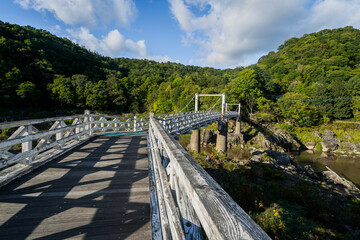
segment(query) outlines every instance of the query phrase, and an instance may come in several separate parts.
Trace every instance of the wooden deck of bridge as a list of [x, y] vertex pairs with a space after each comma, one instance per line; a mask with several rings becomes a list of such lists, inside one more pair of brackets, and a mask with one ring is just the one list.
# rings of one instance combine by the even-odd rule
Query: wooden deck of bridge
[[136, 239], [151, 239], [148, 173], [147, 143], [145, 137], [112, 136], [97, 137], [15, 181], [5, 186], [0, 189], [0, 239]]

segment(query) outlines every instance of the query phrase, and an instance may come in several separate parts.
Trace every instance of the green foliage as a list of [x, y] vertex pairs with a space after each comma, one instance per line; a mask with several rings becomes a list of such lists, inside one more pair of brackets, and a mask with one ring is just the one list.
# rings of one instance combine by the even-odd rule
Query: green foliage
[[322, 152], [323, 150], [321, 143], [317, 143], [315, 147], [315, 150], [319, 152]]
[[[119, 58], [113, 59], [101, 56], [85, 49], [65, 38], [59, 38], [43, 30], [38, 30], [29, 26], [25, 27], [1, 22], [0, 31], [0, 110], [22, 109], [25, 94], [29, 98], [29, 84], [20, 86], [21, 83], [30, 82], [34, 84], [39, 92], [35, 100], [39, 103], [39, 108], [46, 110], [60, 107], [64, 109], [77, 108], [81, 109], [90, 108], [94, 110], [118, 112], [143, 112], [147, 111], [170, 112], [182, 109], [197, 92], [219, 92], [227, 83], [229, 78], [235, 76], [242, 68], [222, 70], [192, 66], [186, 66], [176, 63], [159, 63], [154, 61], [146, 60]], [[218, 99], [210, 99], [204, 99], [204, 104], [199, 108], [210, 108]], [[191, 103], [186, 110], [191, 110], [195, 107]], [[99, 94], [103, 96], [99, 101], [95, 99]], [[22, 97], [18, 98], [17, 89], [19, 93]], [[27, 91], [23, 88], [27, 86]]]
[[55, 99], [59, 99], [61, 102], [69, 104], [73, 104], [75, 99], [75, 90], [72, 85], [70, 79], [71, 78], [65, 78], [64, 76], [56, 75], [52, 84], [49, 84], [49, 88], [52, 92]]
[[286, 227], [284, 223], [281, 219], [281, 215], [283, 214], [284, 210], [285, 209], [279, 208], [278, 204], [273, 204], [263, 212], [257, 215], [251, 216], [256, 219], [259, 224], [261, 228], [268, 232], [272, 232], [275, 235], [283, 234], [285, 227]]
[[349, 220], [353, 223], [358, 225], [359, 227], [360, 225], [360, 198], [356, 198], [354, 199], [353, 199], [350, 205], [346, 207], [346, 214], [350, 216], [350, 218]]
[[[315, 99], [327, 99], [346, 98], [359, 96], [358, 91], [360, 84], [357, 79], [360, 60], [360, 31], [351, 27], [329, 30], [325, 30], [315, 33], [307, 34], [300, 38], [293, 38], [288, 40], [278, 48], [278, 52], [271, 52], [267, 55], [259, 59], [258, 65], [269, 71], [273, 80], [279, 84], [283, 93], [290, 91], [306, 95]], [[353, 104], [348, 100], [342, 100], [340, 101], [321, 101], [314, 103], [321, 115], [324, 115], [332, 119], [341, 119], [350, 118], [357, 113]]]
[[[60, 108], [66, 110], [91, 108], [98, 111], [118, 113], [130, 112], [141, 113], [148, 111], [161, 112], [172, 112], [182, 110], [196, 93], [214, 93], [227, 92], [227, 102], [237, 103], [242, 102], [242, 115], [250, 114], [260, 123], [279, 120], [280, 115], [298, 126], [311, 126], [319, 123], [319, 116], [325, 116], [331, 120], [336, 119], [360, 118], [360, 105], [359, 100], [303, 102], [285, 102], [284, 99], [323, 99], [352, 98], [360, 96], [360, 31], [351, 27], [322, 31], [287, 40], [278, 50], [260, 58], [257, 64], [249, 66], [222, 70], [205, 67], [187, 66], [176, 63], [160, 63], [148, 60], [104, 57], [85, 49], [65, 38], [59, 38], [43, 30], [38, 30], [29, 26], [23, 27], [13, 24], [0, 22], [0, 110], [7, 112], [24, 109], [24, 103], [35, 106], [45, 111]], [[210, 109], [216, 102], [218, 98], [201, 98], [200, 110]], [[273, 96], [284, 96], [278, 103], [268, 100]], [[194, 103], [190, 103], [184, 111], [194, 109]], [[219, 103], [214, 110], [221, 110]]]
[[23, 100], [28, 103], [36, 104], [36, 102], [39, 92], [36, 87], [34, 83], [27, 81], [19, 84], [18, 88], [16, 91], [17, 95]]
[[87, 94], [86, 103], [89, 106], [91, 106], [96, 109], [104, 110], [108, 108], [111, 101], [110, 102], [110, 97], [107, 86], [105, 81], [101, 80], [92, 88], [92, 89], [90, 94], [88, 96]]
[[311, 105], [309, 101], [305, 101], [310, 98], [300, 93], [286, 93], [278, 102], [279, 107], [281, 111], [283, 117], [300, 126], [310, 126], [315, 125], [318, 121], [318, 113], [316, 107]]
[[289, 133], [292, 133], [294, 129], [294, 126], [290, 124], [282, 123], [284, 124], [280, 124], [280, 128], [284, 130]]
[[268, 100], [264, 97], [259, 97], [257, 100], [258, 111], [255, 115], [255, 118], [259, 123], [272, 122], [276, 119], [276, 115], [278, 115], [278, 110], [276, 104], [274, 104], [274, 102], [270, 100]]
[[255, 70], [249, 69], [245, 69], [239, 73], [238, 77], [231, 80], [227, 86], [225, 90], [228, 95], [229, 100], [232, 102], [244, 102], [249, 114], [253, 114], [256, 103], [257, 98], [261, 97], [262, 92], [260, 89], [260, 84], [257, 79], [257, 75]]

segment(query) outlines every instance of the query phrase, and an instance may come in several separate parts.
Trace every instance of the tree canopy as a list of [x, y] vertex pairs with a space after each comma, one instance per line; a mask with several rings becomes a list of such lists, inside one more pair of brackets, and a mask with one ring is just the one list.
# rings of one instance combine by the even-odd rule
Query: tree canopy
[[[182, 110], [196, 93], [227, 93], [228, 102], [242, 103], [244, 115], [248, 113], [262, 120], [274, 120], [285, 119], [300, 125], [315, 125], [322, 116], [333, 119], [359, 118], [360, 76], [360, 30], [348, 27], [307, 34], [300, 38], [291, 38], [279, 47], [277, 52], [270, 52], [259, 59], [258, 63], [250, 66], [223, 70], [206, 67], [188, 66], [177, 63], [161, 63], [144, 59], [111, 58], [102, 56], [76, 44], [65, 38], [60, 38], [46, 31], [28, 26], [21, 26], [0, 21], [0, 113], [5, 115], [14, 110], [22, 111], [39, 109], [50, 111], [54, 109], [75, 110], [91, 109], [96, 111], [117, 113], [170, 112]], [[203, 98], [199, 109], [208, 109], [216, 103], [216, 98]], [[194, 106], [190, 104], [186, 110], [192, 110]], [[304, 116], [295, 110], [302, 109]]]

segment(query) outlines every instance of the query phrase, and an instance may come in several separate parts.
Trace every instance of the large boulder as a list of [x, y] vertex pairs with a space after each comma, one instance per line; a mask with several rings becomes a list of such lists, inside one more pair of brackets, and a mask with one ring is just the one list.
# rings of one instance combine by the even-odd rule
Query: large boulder
[[292, 136], [283, 130], [282, 129], [278, 129], [272, 134], [265, 134], [261, 132], [258, 132], [255, 137], [251, 139], [250, 144], [256, 148], [260, 150], [264, 150], [285, 151], [296, 151], [300, 150], [301, 146], [301, 144], [295, 140]]
[[323, 171], [322, 173], [324, 177], [327, 181], [332, 182], [335, 184], [339, 184], [344, 186], [344, 190], [343, 194], [350, 196], [354, 196], [360, 197], [360, 190], [350, 181], [340, 176], [328, 167], [326, 167], [327, 169], [327, 171]]
[[281, 151], [283, 150], [282, 147], [278, 146], [278, 145], [275, 140], [271, 138], [271, 136], [266, 134], [266, 135], [261, 132], [257, 132], [256, 136], [251, 139], [248, 144], [250, 144], [250, 146], [259, 150], [272, 150]]
[[202, 131], [201, 132], [201, 143], [205, 145], [217, 144], [216, 143], [216, 134], [215, 130], [211, 129], [206, 129]]
[[316, 145], [316, 142], [309, 142], [305, 143], [305, 145], [306, 149], [310, 150], [314, 150]]
[[244, 147], [245, 141], [246, 140], [246, 136], [243, 134], [235, 134], [229, 133], [227, 137], [227, 147], [230, 148], [234, 146], [236, 146], [241, 145], [239, 146]]
[[322, 138], [321, 132], [320, 134], [318, 131], [314, 131], [314, 133], [313, 131], [311, 135], [317, 138]]
[[341, 142], [337, 139], [332, 139], [330, 140], [325, 140], [321, 142], [322, 148], [323, 151], [326, 152], [335, 151], [339, 145], [339, 142]]
[[301, 147], [301, 144], [291, 135], [285, 131], [281, 129], [277, 129], [272, 136], [272, 139], [274, 139], [275, 143], [282, 147], [287, 151], [289, 150], [292, 151], [299, 151]]
[[340, 140], [334, 138], [334, 132], [327, 130], [326, 132], [325, 130], [323, 137], [324, 135], [324, 141], [321, 142], [322, 148], [324, 152], [327, 152], [334, 151], [338, 148], [340, 141]]
[[330, 131], [331, 130], [326, 130], [324, 133], [324, 140], [330, 140], [334, 139], [334, 134], [335, 136], [334, 132]]

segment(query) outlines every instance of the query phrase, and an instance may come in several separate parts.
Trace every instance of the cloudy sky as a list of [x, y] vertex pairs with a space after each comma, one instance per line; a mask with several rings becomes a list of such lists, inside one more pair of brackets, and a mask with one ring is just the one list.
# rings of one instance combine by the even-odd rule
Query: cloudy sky
[[291, 37], [300, 37], [304, 34], [327, 28], [337, 28], [347, 26], [360, 27], [360, 0], [0, 0], [0, 20], [21, 25], [27, 25], [47, 30], [58, 36], [67, 38], [91, 50], [106, 56], [117, 57], [144, 58], [159, 61], [166, 61], [179, 62], [187, 65], [208, 66], [219, 68], [224, 68], [249, 65], [257, 62], [259, 57], [277, 49], [278, 46]]

